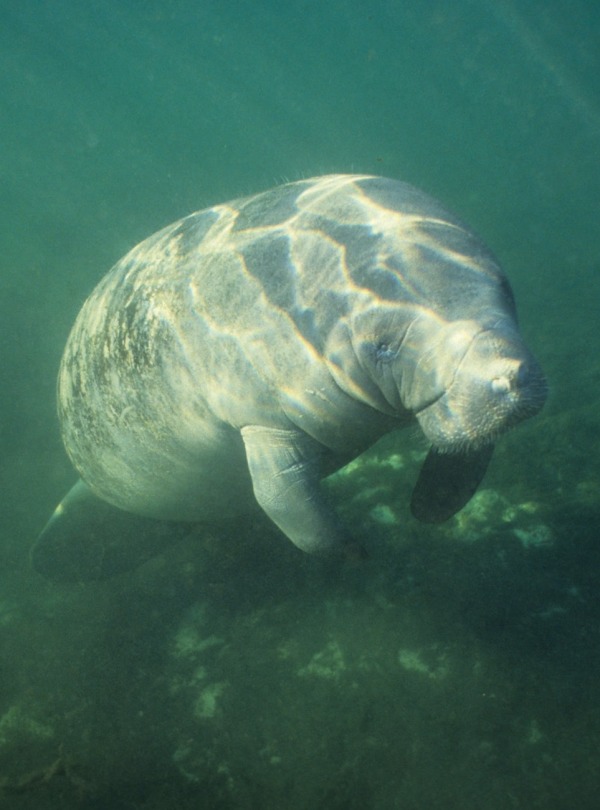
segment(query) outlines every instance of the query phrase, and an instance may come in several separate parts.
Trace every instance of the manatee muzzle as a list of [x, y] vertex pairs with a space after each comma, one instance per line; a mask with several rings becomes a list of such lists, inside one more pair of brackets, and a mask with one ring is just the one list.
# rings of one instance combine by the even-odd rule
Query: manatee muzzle
[[493, 441], [495, 437], [514, 425], [536, 414], [542, 407], [547, 396], [547, 385], [540, 366], [522, 342], [516, 331], [504, 329], [481, 330], [472, 340], [457, 367], [448, 388], [437, 400], [417, 414], [417, 418], [426, 436], [439, 451], [452, 452], [480, 446]]

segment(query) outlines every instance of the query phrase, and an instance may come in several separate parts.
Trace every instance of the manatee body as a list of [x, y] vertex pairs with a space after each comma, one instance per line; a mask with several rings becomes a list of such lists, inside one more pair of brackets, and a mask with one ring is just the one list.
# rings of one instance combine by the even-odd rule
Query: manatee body
[[260, 507], [299, 548], [311, 552], [343, 551], [349, 536], [321, 492], [320, 479], [364, 451], [385, 433], [417, 422], [432, 446], [413, 494], [413, 514], [425, 521], [444, 520], [467, 503], [483, 476], [497, 435], [540, 409], [547, 393], [543, 374], [518, 333], [513, 295], [506, 277], [485, 245], [437, 201], [406, 183], [374, 176], [332, 175], [293, 183], [189, 215], [140, 243], [109, 272], [86, 301], [68, 339], [59, 374], [58, 407], [65, 447], [82, 480], [58, 508], [33, 551], [37, 568], [55, 577], [72, 549], [64, 531], [69, 519], [80, 538], [86, 512], [99, 515], [93, 534], [98, 538], [111, 513], [147, 528], [151, 520], [219, 523]]

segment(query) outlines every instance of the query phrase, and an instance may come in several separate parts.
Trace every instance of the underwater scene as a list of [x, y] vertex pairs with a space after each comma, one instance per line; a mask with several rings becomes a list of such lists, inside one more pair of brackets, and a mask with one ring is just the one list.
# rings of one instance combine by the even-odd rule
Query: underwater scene
[[[152, 0], [142, 1], [0, 0], [0, 363], [0, 488], [0, 806], [16, 810], [153, 810], [199, 808], [222, 810], [594, 810], [600, 789], [600, 10], [591, 0], [330, 0]], [[324, 498], [357, 541], [350, 554], [326, 556], [303, 553], [287, 506], [274, 523], [258, 506], [236, 515], [250, 479], [234, 451], [209, 456], [200, 489], [222, 519], [132, 527], [65, 506], [53, 512], [79, 477], [63, 446], [56, 396], [60, 360], [78, 312], [101, 278], [136, 244], [191, 213], [307, 178], [338, 174], [376, 175], [411, 184], [432, 196], [476, 233], [501, 264], [515, 294], [521, 339], [543, 369], [535, 407], [517, 409], [488, 455], [438, 480], [431, 472], [430, 435], [421, 416], [432, 400], [411, 409], [419, 418], [402, 431], [388, 430], [364, 452], [342, 453], [323, 484]], [[220, 407], [249, 404], [252, 374], [231, 376], [233, 348], [212, 363]], [[239, 305], [240, 319], [263, 321], [249, 306], [244, 274], [229, 290], [211, 286], [215, 305], [204, 318], [218, 332], [221, 307]], [[52, 514], [71, 517], [70, 536], [46, 564], [36, 542]], [[355, 209], [347, 205], [344, 224], [311, 255], [344, 241], [349, 256], [356, 243]], [[347, 313], [337, 292], [319, 288], [332, 334]], [[258, 350], [274, 368], [283, 363], [277, 331], [263, 328]], [[253, 434], [243, 430], [251, 473], [271, 470]], [[440, 520], [417, 520], [455, 487], [460, 502]], [[272, 206], [251, 203], [248, 221], [261, 227], [281, 223]], [[374, 183], [379, 197], [372, 223], [385, 221], [386, 184]], [[299, 387], [294, 368], [277, 388], [293, 401]], [[453, 286], [452, 307], [467, 312], [473, 302]], [[84, 436], [99, 459], [107, 446], [87, 427]], [[146, 458], [137, 483], [145, 495], [154, 469]], [[245, 263], [261, 275], [261, 250], [248, 250]], [[334, 426], [341, 435], [356, 414], [341, 410]], [[270, 302], [289, 315], [284, 292], [277, 287]], [[379, 342], [375, 375], [392, 349]], [[287, 469], [312, 468], [297, 451]], [[287, 217], [298, 202], [275, 195]], [[124, 407], [118, 424], [141, 423]], [[191, 326], [183, 318], [177, 333], [183, 342]], [[65, 373], [82, 359], [76, 345]], [[510, 388], [527, 385], [522, 368]], [[270, 499], [253, 480], [263, 508]], [[146, 428], [164, 438], [154, 417]], [[304, 502], [321, 501], [309, 486]], [[123, 322], [139, 317], [123, 306]], [[146, 398], [146, 415], [160, 393]]]

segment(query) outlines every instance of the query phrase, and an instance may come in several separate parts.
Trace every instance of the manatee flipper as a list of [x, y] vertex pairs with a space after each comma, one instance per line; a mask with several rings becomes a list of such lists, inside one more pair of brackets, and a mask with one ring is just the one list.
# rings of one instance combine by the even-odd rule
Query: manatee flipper
[[256, 500], [267, 515], [301, 550], [311, 553], [326, 554], [338, 552], [345, 553], [348, 539], [333, 509], [328, 503], [321, 489], [320, 481], [323, 474], [323, 447], [308, 435], [298, 430], [289, 430], [247, 425], [241, 431], [245, 446], [248, 464]]
[[160, 521], [127, 513], [101, 500], [80, 480], [68, 493], [56, 509], [32, 548], [31, 557], [34, 569], [46, 578], [56, 582], [82, 582], [104, 579], [136, 567], [144, 561], [161, 552], [164, 548], [190, 531], [189, 524]]
[[476, 450], [462, 453], [440, 453], [433, 448], [429, 451], [412, 494], [411, 503], [412, 514], [420, 521], [426, 523], [436, 523], [445, 521], [466, 505], [483, 479], [493, 452], [493, 444], [488, 444]]

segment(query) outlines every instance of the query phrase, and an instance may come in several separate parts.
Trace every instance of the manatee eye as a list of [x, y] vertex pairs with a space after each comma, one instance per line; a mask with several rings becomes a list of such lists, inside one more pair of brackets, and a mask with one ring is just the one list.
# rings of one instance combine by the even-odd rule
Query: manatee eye
[[360, 345], [360, 350], [361, 354], [370, 365], [377, 366], [387, 363], [395, 357], [397, 349], [393, 348], [391, 342], [384, 339], [366, 339]]
[[393, 357], [395, 353], [390, 344], [386, 341], [381, 340], [376, 343], [374, 347], [375, 353], [375, 358], [377, 362], [384, 362], [388, 361]]

